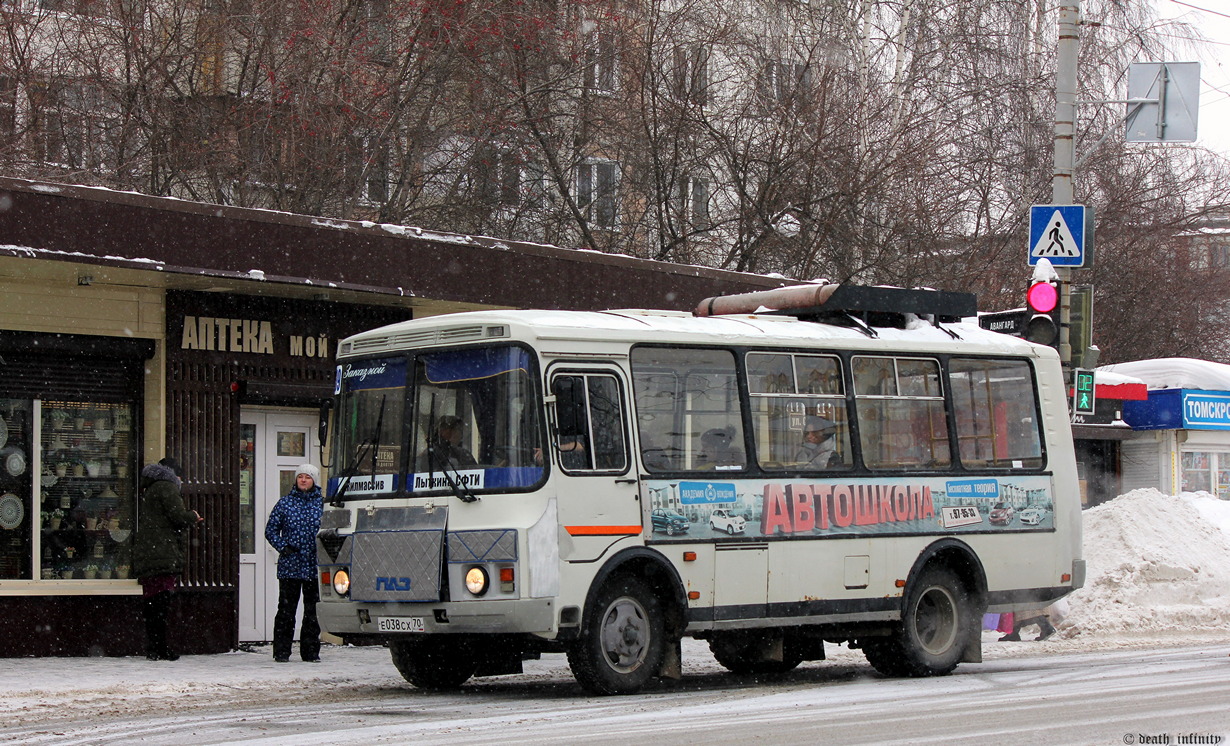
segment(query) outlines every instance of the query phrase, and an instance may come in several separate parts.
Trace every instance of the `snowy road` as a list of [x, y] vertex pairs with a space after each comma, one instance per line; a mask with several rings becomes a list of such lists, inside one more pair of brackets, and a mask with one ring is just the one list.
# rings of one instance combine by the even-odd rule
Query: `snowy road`
[[[1141, 738], [1168, 735], [1170, 745], [1189, 733], [1226, 743], [1230, 733], [1230, 644], [1063, 652], [1062, 645], [993, 643], [986, 645], [987, 663], [962, 665], [953, 676], [923, 680], [884, 680], [856, 653], [837, 647], [828, 661], [805, 664], [792, 674], [770, 682], [724, 673], [699, 642], [685, 641], [685, 678], [634, 697], [600, 698], [584, 696], [559, 655], [528, 663], [526, 675], [476, 680], [457, 693], [441, 694], [419, 691], [400, 681], [381, 649], [336, 649], [323, 666], [274, 664], [255, 654], [188, 657], [175, 664], [151, 664], [139, 659], [76, 659], [79, 684], [64, 683], [56, 690], [15, 692], [0, 675], [0, 694], [18, 707], [0, 728], [0, 743], [150, 744], [478, 744], [549, 743], [623, 744], [650, 741], [662, 744], [830, 743], [923, 744], [928, 743], [1091, 744], [1164, 743]], [[13, 664], [45, 667], [53, 662], [17, 660]], [[157, 680], [138, 684], [143, 671]]]
[[983, 664], [962, 664], [952, 676], [926, 680], [891, 680], [877, 675], [859, 652], [831, 645], [828, 661], [809, 663], [773, 682], [731, 675], [717, 664], [704, 643], [684, 639], [683, 681], [656, 685], [641, 695], [617, 698], [590, 698], [576, 685], [561, 655], [527, 662], [525, 675], [473, 680], [456, 693], [438, 694], [413, 689], [395, 672], [387, 650], [377, 647], [325, 647], [322, 664], [273, 663], [268, 646], [251, 652], [188, 656], [172, 663], [133, 658], [0, 658], [0, 744], [335, 744], [635, 744], [639, 746], [781, 744], [1094, 744], [1230, 745], [1230, 502], [1203, 495], [1165, 496], [1155, 490], [1138, 490], [1084, 512], [1087, 586], [1073, 594], [1058, 633], [1044, 642], [998, 642], [1000, 632], [983, 631]]

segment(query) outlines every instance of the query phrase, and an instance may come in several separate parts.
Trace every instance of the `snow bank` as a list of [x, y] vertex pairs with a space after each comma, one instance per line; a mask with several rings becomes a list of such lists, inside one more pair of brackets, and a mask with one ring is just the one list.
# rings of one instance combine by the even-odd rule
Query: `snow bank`
[[1180, 636], [1225, 638], [1230, 631], [1230, 503], [1203, 493], [1185, 493], [1177, 496], [1165, 495], [1154, 489], [1143, 489], [1130, 492], [1084, 512], [1084, 552], [1088, 567], [1085, 587], [1070, 595], [1070, 613], [1060, 626], [1062, 637], [1136, 637], [1160, 639]]

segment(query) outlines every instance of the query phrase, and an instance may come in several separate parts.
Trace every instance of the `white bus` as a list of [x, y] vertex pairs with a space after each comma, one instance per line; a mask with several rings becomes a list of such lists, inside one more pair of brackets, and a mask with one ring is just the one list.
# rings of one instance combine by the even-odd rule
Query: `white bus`
[[318, 545], [322, 627], [350, 642], [385, 642], [405, 679], [422, 688], [453, 688], [476, 676], [516, 673], [543, 652], [565, 652], [574, 676], [588, 692], [634, 693], [656, 676], [678, 677], [682, 636], [707, 640], [717, 660], [733, 672], [780, 673], [824, 656], [825, 641], [862, 649], [873, 668], [891, 677], [941, 675], [981, 658], [981, 614], [1046, 606], [1084, 583], [1078, 487], [1062, 370], [1055, 351], [960, 322], [975, 313], [972, 294], [818, 285], [706, 300], [695, 314], [654, 310], [472, 312], [407, 321], [356, 335], [341, 342], [329, 448], [333, 462]]

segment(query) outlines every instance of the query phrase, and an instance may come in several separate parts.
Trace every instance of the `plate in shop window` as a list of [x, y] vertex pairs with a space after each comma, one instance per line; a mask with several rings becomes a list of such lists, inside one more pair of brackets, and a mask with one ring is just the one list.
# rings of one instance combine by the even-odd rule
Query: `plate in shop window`
[[24, 506], [20, 498], [10, 492], [0, 496], [0, 528], [7, 530], [11, 530], [17, 528], [21, 523], [24, 517]]
[[25, 472], [26, 466], [26, 461], [24, 453], [22, 451], [14, 449], [9, 452], [4, 458], [4, 468], [10, 475], [17, 476]]
[[0, 448], [3, 448], [7, 444], [7, 440], [9, 436], [7, 421], [2, 417], [0, 417]]

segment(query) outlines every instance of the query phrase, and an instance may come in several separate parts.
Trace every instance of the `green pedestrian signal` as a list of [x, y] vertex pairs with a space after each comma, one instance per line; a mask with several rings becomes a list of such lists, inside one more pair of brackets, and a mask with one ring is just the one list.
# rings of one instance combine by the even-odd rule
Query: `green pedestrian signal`
[[1076, 415], [1091, 415], [1095, 413], [1096, 405], [1094, 371], [1077, 368], [1074, 372], [1074, 403], [1073, 410]]

